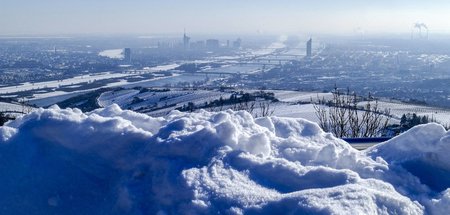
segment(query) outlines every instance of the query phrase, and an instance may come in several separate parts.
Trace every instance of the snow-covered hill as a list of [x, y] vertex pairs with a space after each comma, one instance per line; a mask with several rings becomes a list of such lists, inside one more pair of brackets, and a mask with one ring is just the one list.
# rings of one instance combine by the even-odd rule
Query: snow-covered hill
[[40, 109], [0, 128], [0, 214], [425, 214], [444, 214], [450, 211], [450, 133], [436, 123], [417, 127], [390, 141], [364, 151], [357, 151], [345, 142], [323, 132], [315, 123], [297, 118], [268, 117], [255, 119], [248, 113], [231, 111], [184, 113], [174, 111], [162, 118], [154, 118], [143, 114], [121, 110], [116, 104], [87, 114], [75, 109]]
[[[124, 109], [129, 109], [145, 113], [151, 116], [163, 116], [172, 110], [179, 108], [190, 103], [201, 106], [206, 102], [211, 102], [220, 98], [228, 99], [233, 92], [223, 92], [216, 90], [211, 90], [173, 89], [165, 91], [156, 91], [152, 90], [142, 93], [134, 89], [119, 89], [102, 93], [97, 102], [102, 108], [113, 104], [117, 104]], [[315, 109], [312, 104], [308, 104], [312, 100], [323, 99], [332, 99], [332, 93], [303, 92], [295, 91], [273, 90], [268, 90], [264, 92], [274, 93], [274, 97], [280, 102], [271, 102], [269, 108], [273, 113], [274, 116], [304, 118], [314, 122], [318, 122]], [[433, 109], [429, 107], [410, 109], [404, 109], [411, 106], [403, 103], [398, 103], [380, 102], [379, 105], [381, 110], [388, 109], [399, 119], [406, 110], [410, 111], [421, 110], [420, 115], [437, 116], [431, 112]], [[450, 124], [450, 118], [437, 117], [437, 119], [445, 124]], [[258, 103], [252, 114], [260, 116], [261, 115]], [[215, 110], [233, 108], [233, 105], [221, 107], [209, 108]], [[440, 112], [443, 116], [450, 115], [450, 111], [443, 110]], [[259, 92], [261, 90], [246, 90], [242, 92], [251, 93]], [[391, 123], [398, 123], [398, 119], [391, 119]], [[361, 103], [362, 107], [366, 103]]]
[[16, 117], [20, 116], [26, 113], [28, 113], [34, 110], [35, 108], [31, 106], [25, 104], [21, 104], [17, 102], [12, 103], [8, 102], [0, 102], [0, 112], [1, 112], [9, 116]]
[[[190, 102], [197, 105], [204, 105], [205, 102], [210, 102], [218, 99], [222, 97], [226, 99], [230, 97], [231, 93], [212, 90], [167, 90], [158, 91], [152, 90], [146, 91], [142, 91], [131, 89], [124, 89], [120, 90], [109, 91], [101, 94], [101, 96], [97, 99], [97, 103], [103, 108], [112, 104], [116, 104], [125, 109], [139, 110], [153, 116], [165, 115], [170, 111], [188, 104]], [[149, 108], [152, 111], [148, 111]]]

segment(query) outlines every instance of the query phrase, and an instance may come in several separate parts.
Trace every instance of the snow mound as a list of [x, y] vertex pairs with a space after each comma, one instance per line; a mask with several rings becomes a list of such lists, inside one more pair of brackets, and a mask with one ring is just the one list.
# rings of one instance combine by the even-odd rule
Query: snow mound
[[[183, 113], [174, 111], [164, 118], [155, 118], [130, 111], [121, 110], [116, 104], [87, 114], [75, 109], [60, 109], [55, 106], [48, 109], [39, 109], [0, 128], [0, 214], [272, 214], [416, 214], [433, 213], [438, 214], [449, 211], [450, 193], [447, 178], [433, 178], [449, 176], [450, 160], [444, 155], [450, 153], [448, 134], [440, 126], [432, 124], [416, 128], [406, 134], [366, 151], [359, 152], [346, 143], [321, 130], [317, 124], [301, 119], [270, 117], [254, 119], [249, 113], [228, 111], [214, 113], [203, 111], [195, 113]], [[438, 171], [426, 175], [421, 173], [429, 169]]]

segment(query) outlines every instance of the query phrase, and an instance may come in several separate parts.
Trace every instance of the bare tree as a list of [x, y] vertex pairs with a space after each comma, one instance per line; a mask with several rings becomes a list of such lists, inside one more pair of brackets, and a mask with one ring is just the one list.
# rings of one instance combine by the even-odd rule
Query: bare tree
[[370, 96], [366, 99], [367, 103], [363, 106], [358, 106], [359, 98], [355, 93], [351, 93], [348, 88], [346, 93], [340, 92], [336, 87], [333, 92], [332, 100], [328, 101], [318, 99], [318, 102], [314, 103], [314, 107], [316, 115], [319, 121], [319, 125], [325, 132], [331, 132], [338, 137], [374, 137], [378, 135], [382, 129], [386, 128], [389, 121], [390, 115], [389, 110], [381, 111], [378, 105], [378, 100], [373, 101]]
[[270, 105], [270, 100], [269, 102], [263, 101], [264, 102], [259, 102], [259, 113], [260, 114], [256, 113], [254, 115], [255, 118], [260, 117], [265, 117], [273, 115], [274, 111], [274, 110]]
[[21, 107], [21, 111], [23, 114], [27, 114], [31, 112], [32, 112], [33, 108], [29, 105], [27, 99], [25, 97], [21, 97], [23, 98], [19, 99], [19, 103]]
[[256, 102], [254, 101], [244, 100], [246, 101], [241, 101], [237, 103], [234, 104], [231, 109], [235, 111], [244, 110], [248, 112], [253, 115], [254, 109], [255, 111]]
[[[267, 100], [268, 94], [261, 91], [256, 95], [252, 95], [248, 93], [244, 93], [241, 91], [239, 95], [242, 95], [239, 97], [235, 94], [231, 95], [230, 99], [225, 101], [221, 97], [219, 100], [212, 103], [209, 108], [210, 111], [221, 111], [227, 108], [235, 111], [239, 111], [243, 110], [248, 112], [256, 118], [259, 117], [264, 117], [273, 115], [274, 111], [270, 104], [272, 100], [271, 99]], [[255, 96], [256, 97], [261, 97], [265, 99], [260, 100], [256, 100]]]

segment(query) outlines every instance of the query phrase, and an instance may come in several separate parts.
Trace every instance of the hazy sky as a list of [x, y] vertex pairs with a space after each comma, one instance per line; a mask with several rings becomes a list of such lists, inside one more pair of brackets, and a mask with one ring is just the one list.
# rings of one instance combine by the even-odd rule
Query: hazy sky
[[258, 32], [277, 33], [289, 33], [298, 32], [307, 34], [316, 33], [338, 33], [351, 34], [360, 29], [367, 33], [409, 33], [414, 22], [422, 22], [427, 24], [431, 32], [450, 32], [450, 1], [446, 0], [295, 0], [195, 0], [189, 1], [185, 0], [1, 0], [0, 9], [0, 35], [23, 34], [140, 34], [179, 33], [185, 28], [192, 33], [254, 33]]

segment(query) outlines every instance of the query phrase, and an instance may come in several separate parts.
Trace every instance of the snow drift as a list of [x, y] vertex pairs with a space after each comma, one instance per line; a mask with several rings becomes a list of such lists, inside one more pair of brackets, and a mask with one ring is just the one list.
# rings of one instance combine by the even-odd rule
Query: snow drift
[[403, 135], [366, 151], [359, 152], [346, 143], [323, 131], [314, 123], [301, 119], [271, 117], [254, 119], [248, 112], [227, 111], [216, 113], [201, 111], [197, 113], [183, 113], [175, 111], [163, 118], [155, 118], [129, 111], [121, 110], [116, 104], [90, 113], [83, 113], [76, 109], [60, 109], [56, 107], [37, 110], [0, 128], [0, 214], [240, 214], [441, 214], [450, 211], [450, 145], [450, 135], [441, 126], [434, 124], [417, 127]]

